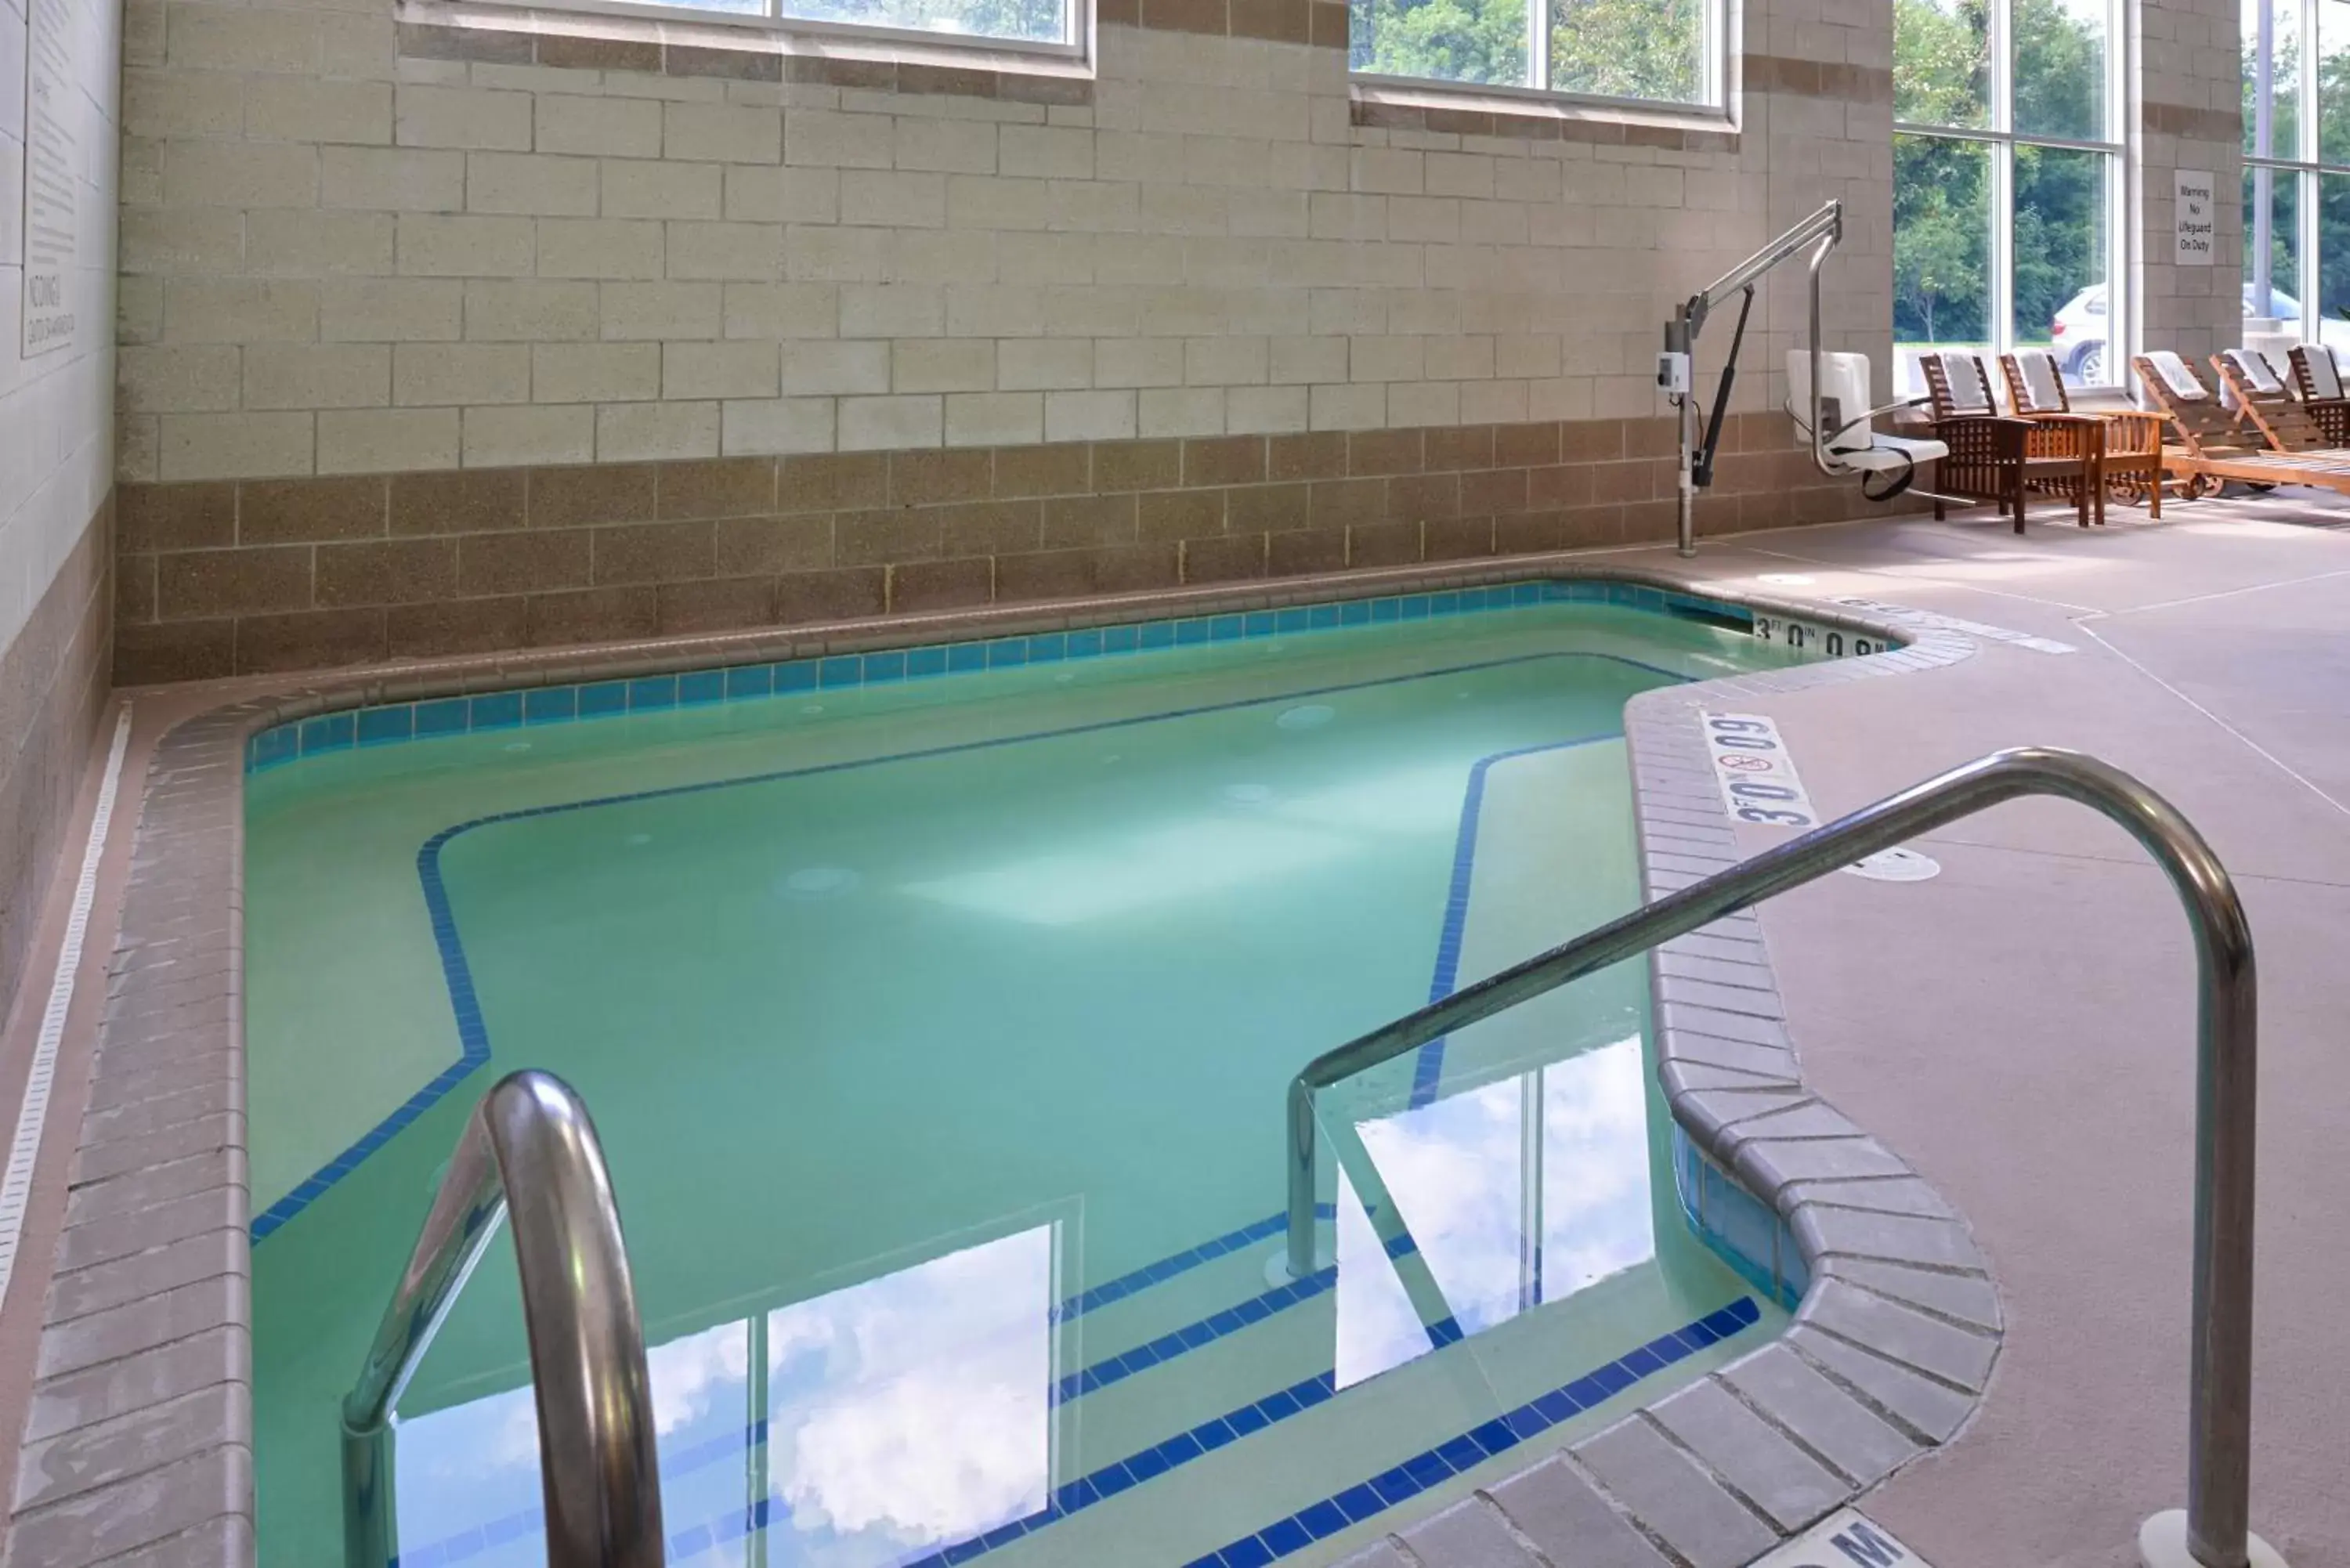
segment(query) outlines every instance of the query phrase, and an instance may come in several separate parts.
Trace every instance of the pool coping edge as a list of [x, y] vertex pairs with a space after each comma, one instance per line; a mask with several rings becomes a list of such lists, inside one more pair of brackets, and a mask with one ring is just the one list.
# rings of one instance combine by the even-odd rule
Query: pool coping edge
[[[1725, 588], [1689, 571], [1555, 554], [1021, 607], [410, 664], [298, 678], [218, 682], [224, 701], [169, 726], [147, 763], [95, 1063], [47, 1294], [7, 1534], [7, 1561], [62, 1568], [255, 1562], [242, 996], [243, 798], [246, 737], [286, 721], [371, 703], [990, 636], [1545, 578], [1599, 577], [1689, 593], [1893, 641], [1898, 650], [1728, 677], [1643, 693], [1626, 707], [1645, 889], [1651, 898], [1739, 859], [1697, 724], [1700, 711], [1725, 701], [1936, 668], [1973, 654], [1968, 638], [1824, 603]], [[1567, 1506], [1566, 1487], [1690, 1562], [1720, 1557], [1706, 1542], [1731, 1518], [1784, 1537], [1882, 1479], [1825, 1464], [1815, 1387], [1740, 1376], [1765, 1357], [1787, 1356], [1908, 1447], [1899, 1464], [1954, 1434], [1980, 1399], [1999, 1346], [1997, 1296], [1965, 1224], [1898, 1159], [1804, 1089], [1791, 1050], [1782, 1077], [1757, 1075], [1746, 1106], [1718, 1075], [1752, 1067], [1757, 1029], [1785, 1042], [1783, 1006], [1751, 912], [1652, 953], [1660, 1072], [1675, 1118], [1699, 1148], [1782, 1215], [1810, 1266], [1812, 1282], [1787, 1335], [1401, 1534], [1457, 1528], [1462, 1509]], [[1918, 1301], [1889, 1292], [1884, 1270], [1914, 1266], [1933, 1252], [1921, 1278], [1981, 1282], [1991, 1324], [1961, 1323], [1943, 1299]], [[1793, 1459], [1845, 1488], [1799, 1523], [1786, 1501], [1757, 1497], [1755, 1477]], [[1832, 1145], [1870, 1167], [1858, 1180], [1901, 1191], [1908, 1210], [1855, 1206], [1866, 1195], [1803, 1164]], [[1718, 985], [1699, 978], [1726, 937], [1753, 944], [1739, 1012], [1722, 1012]], [[1733, 1401], [1749, 1415], [1692, 1440], [1669, 1408], [1700, 1389]], [[1750, 1124], [1786, 1114], [1806, 1119], [1799, 1136], [1779, 1137]], [[1643, 1476], [1661, 1463], [1679, 1484], [1651, 1498]], [[1984, 1355], [1954, 1361], [1953, 1334], [1989, 1344]]]

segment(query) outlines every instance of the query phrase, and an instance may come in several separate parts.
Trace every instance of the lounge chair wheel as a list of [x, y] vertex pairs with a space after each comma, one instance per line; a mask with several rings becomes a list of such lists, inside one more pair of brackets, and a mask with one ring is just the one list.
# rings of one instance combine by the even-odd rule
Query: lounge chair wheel
[[2198, 501], [2215, 495], [2220, 486], [2208, 475], [2199, 473], [2189, 477], [2181, 492], [2186, 500]]

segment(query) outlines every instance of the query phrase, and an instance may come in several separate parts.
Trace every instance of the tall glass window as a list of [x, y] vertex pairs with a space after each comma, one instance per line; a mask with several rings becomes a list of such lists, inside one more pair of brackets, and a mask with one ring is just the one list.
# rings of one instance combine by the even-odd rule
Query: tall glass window
[[1972, 348], [1987, 356], [2020, 348], [2049, 348], [2073, 386], [2116, 385], [2123, 358], [2111, 330], [2127, 318], [2118, 297], [2121, 159], [2116, 0], [1895, 0], [1894, 311], [1898, 389], [1921, 391], [1917, 356], [1932, 348]]
[[2350, 0], [2242, 0], [2241, 25], [2244, 153], [2243, 342], [2278, 354], [2298, 342], [2318, 341], [2350, 352]]

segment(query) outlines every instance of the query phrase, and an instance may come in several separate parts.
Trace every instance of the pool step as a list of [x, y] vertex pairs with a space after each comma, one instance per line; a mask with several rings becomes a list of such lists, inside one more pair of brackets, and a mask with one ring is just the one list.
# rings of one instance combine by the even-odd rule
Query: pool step
[[[930, 1568], [980, 1560], [1011, 1568], [1069, 1568], [1134, 1560], [1140, 1542], [1153, 1561], [1238, 1567], [1296, 1555], [1300, 1563], [1330, 1562], [1376, 1533], [1386, 1511], [1426, 1491], [1462, 1492], [1525, 1462], [1524, 1446], [1569, 1420], [1594, 1430], [1658, 1392], [1646, 1379], [1697, 1355], [1719, 1360], [1745, 1348], [1738, 1337], [1762, 1321], [1761, 1308], [1747, 1297], [1505, 1409], [1493, 1386], [1541, 1388], [1508, 1380], [1576, 1355], [1571, 1344], [1583, 1336], [1554, 1318], [1523, 1318], [1420, 1356], [1338, 1392], [1326, 1370], [1284, 1386], [1285, 1362], [1328, 1359], [1336, 1305], [1327, 1293], [1232, 1341], [1146, 1371], [1079, 1404], [1080, 1442], [1063, 1459], [1086, 1473], [1056, 1488], [1047, 1510], [913, 1561], [907, 1568]], [[1271, 1390], [1253, 1402], [1224, 1403], [1253, 1375]]]

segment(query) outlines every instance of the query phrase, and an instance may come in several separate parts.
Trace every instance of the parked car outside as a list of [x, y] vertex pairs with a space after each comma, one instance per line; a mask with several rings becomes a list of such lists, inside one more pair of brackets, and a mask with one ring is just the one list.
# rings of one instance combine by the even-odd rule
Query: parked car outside
[[[2074, 385], [2102, 385], [2115, 380], [2105, 363], [2108, 339], [2106, 286], [2101, 283], [2081, 289], [2059, 309], [2051, 324], [2051, 347], [2067, 380]], [[2293, 296], [2272, 286], [2267, 317], [2277, 321], [2292, 337], [2300, 337], [2301, 306]], [[2350, 352], [2350, 321], [2324, 317], [2319, 323], [2319, 339], [2330, 348]], [[2253, 284], [2247, 282], [2242, 286], [2243, 315], [2247, 320], [2256, 318]]]

